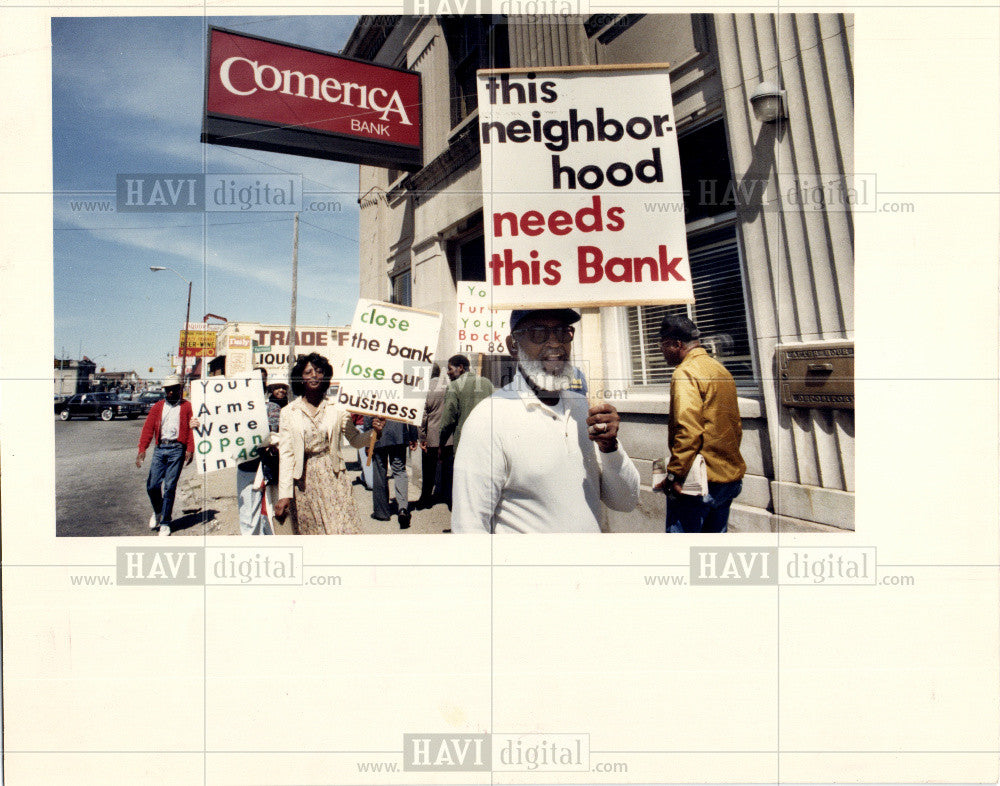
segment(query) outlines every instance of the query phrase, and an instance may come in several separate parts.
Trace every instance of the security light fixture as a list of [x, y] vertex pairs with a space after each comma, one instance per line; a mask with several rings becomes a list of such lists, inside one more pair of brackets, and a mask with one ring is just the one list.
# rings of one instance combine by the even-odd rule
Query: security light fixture
[[750, 102], [756, 118], [763, 123], [770, 123], [780, 119], [787, 118], [786, 92], [773, 83], [765, 81], [759, 84], [750, 97]]

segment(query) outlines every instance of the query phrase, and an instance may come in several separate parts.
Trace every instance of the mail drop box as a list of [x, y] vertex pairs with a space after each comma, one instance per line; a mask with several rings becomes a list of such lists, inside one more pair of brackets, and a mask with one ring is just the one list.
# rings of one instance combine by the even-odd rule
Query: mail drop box
[[777, 350], [779, 384], [782, 406], [802, 408], [854, 409], [854, 342], [842, 340], [778, 345]]

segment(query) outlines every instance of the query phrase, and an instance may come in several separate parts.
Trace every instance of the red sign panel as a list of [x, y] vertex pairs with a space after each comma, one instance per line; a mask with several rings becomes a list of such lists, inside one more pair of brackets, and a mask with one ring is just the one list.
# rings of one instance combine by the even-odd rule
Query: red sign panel
[[421, 167], [420, 74], [214, 28], [209, 31], [208, 73], [202, 141], [381, 166]]

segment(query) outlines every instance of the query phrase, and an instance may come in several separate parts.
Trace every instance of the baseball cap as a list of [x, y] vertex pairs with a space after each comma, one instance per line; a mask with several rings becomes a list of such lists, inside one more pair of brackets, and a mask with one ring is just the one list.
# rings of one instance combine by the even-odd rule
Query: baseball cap
[[581, 315], [576, 310], [569, 308], [562, 308], [560, 309], [517, 309], [512, 311], [510, 322], [511, 328], [511, 333], [515, 331], [521, 321], [530, 316], [536, 315], [552, 316], [560, 319], [567, 325], [573, 324], [577, 322], [581, 319]]

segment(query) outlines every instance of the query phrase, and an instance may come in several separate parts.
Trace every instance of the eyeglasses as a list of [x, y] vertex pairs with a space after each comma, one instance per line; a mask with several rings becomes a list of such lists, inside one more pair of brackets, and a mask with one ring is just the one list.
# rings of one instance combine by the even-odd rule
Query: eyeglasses
[[571, 326], [563, 325], [553, 327], [537, 326], [514, 331], [514, 335], [527, 336], [530, 342], [536, 344], [543, 344], [553, 337], [560, 343], [566, 343], [571, 342], [575, 334], [575, 328]]

